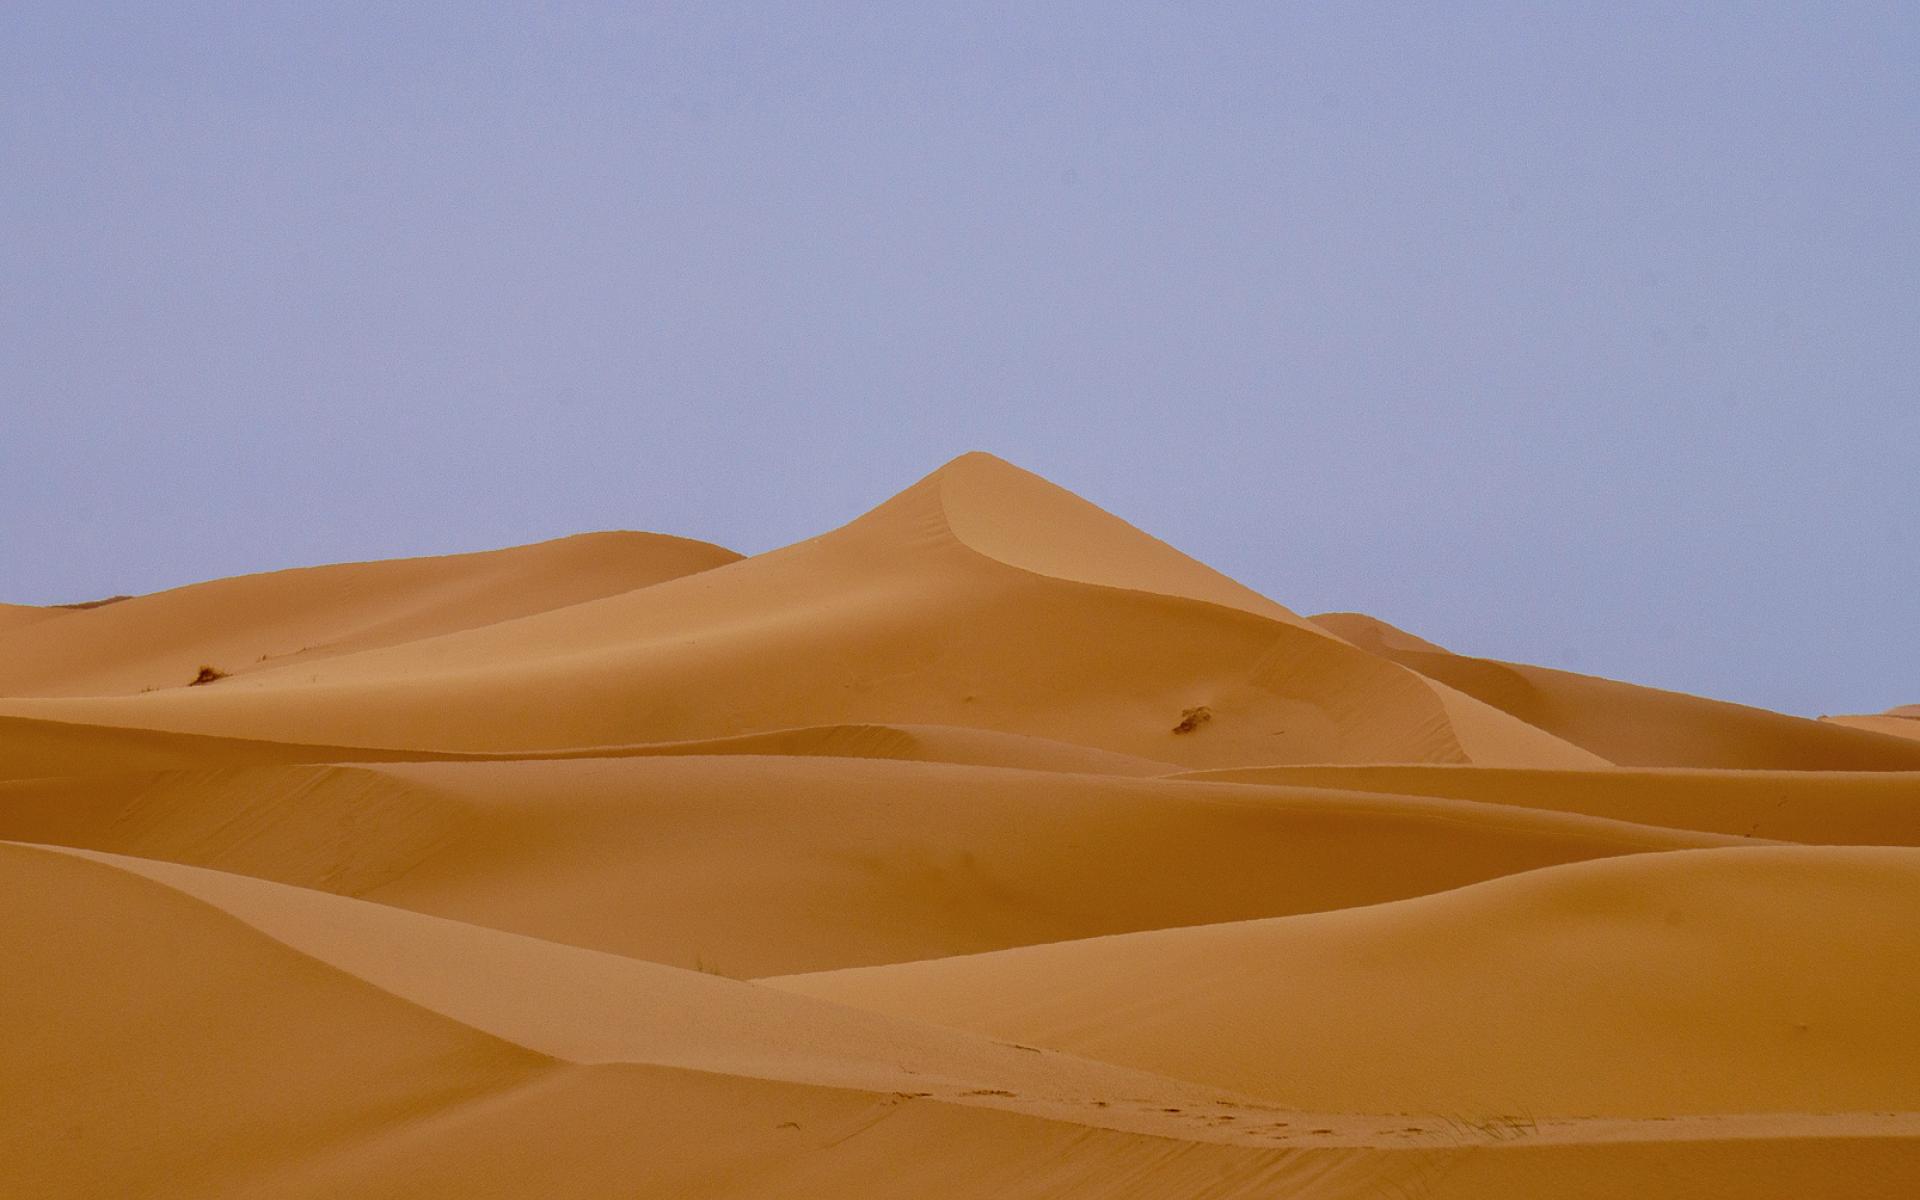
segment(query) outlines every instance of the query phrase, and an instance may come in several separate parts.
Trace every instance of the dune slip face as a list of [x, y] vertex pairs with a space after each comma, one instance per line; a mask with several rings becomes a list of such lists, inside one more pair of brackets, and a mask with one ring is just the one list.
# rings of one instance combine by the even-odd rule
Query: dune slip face
[[661, 533], [598, 533], [501, 551], [271, 572], [70, 607], [0, 606], [0, 1197], [1012, 1197], [1174, 1198], [1911, 1197], [1920, 1183], [1920, 707], [1812, 720], [1525, 664], [1469, 657], [1356, 612], [1302, 616], [1039, 477], [986, 454], [964, 455], [839, 529], [753, 557]]

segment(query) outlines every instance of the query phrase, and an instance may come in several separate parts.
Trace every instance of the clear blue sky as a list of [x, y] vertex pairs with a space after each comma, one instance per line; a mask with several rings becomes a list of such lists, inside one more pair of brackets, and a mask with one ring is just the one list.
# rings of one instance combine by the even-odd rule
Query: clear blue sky
[[1299, 610], [1366, 609], [1458, 650], [1535, 661], [1800, 712], [1872, 710], [1920, 696], [1920, 6], [1723, 6], [837, 5], [79, 4], [0, 9], [0, 599], [53, 603], [309, 562], [484, 548], [608, 526], [667, 530], [757, 552], [838, 524], [966, 448], [989, 449], [1054, 479]]

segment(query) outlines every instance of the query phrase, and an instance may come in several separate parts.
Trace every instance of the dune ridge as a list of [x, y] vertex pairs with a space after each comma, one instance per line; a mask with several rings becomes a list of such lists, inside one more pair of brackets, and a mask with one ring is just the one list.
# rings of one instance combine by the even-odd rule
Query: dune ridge
[[[959, 459], [845, 527], [804, 543], [638, 590], [481, 627], [296, 665], [267, 668], [211, 686], [122, 698], [6, 700], [0, 713], [244, 737], [392, 746], [401, 728], [414, 748], [512, 751], [700, 739], [815, 724], [897, 723], [958, 726], [1026, 734], [1189, 767], [1284, 761], [1465, 761], [1470, 741], [1483, 760], [1516, 765], [1597, 765], [1595, 756], [1467, 698], [1443, 694], [1420, 674], [1357, 650], [1278, 608], [1256, 614], [1231, 583], [1110, 517], [1094, 522], [1085, 503], [988, 455]], [[962, 498], [1007, 491], [1022, 497], [1033, 535], [1019, 545], [1019, 567], [982, 552], [955, 534], [948, 485]], [[1133, 549], [1111, 582], [1089, 582], [1028, 569], [1048, 554], [1072, 556], [1092, 527]], [[1176, 733], [1188, 713], [1205, 708], [1210, 720], [1193, 737]]]

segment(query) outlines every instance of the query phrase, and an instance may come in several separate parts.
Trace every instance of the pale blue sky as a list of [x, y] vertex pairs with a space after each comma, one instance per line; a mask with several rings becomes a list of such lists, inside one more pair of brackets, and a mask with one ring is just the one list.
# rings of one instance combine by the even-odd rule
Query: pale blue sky
[[62, 602], [292, 564], [491, 547], [602, 527], [658, 528], [757, 552], [840, 523], [964, 449], [989, 449], [1052, 478], [1297, 609], [1362, 608], [1451, 646], [1808, 713], [1920, 702], [1920, 6], [1583, 6], [837, 5], [89, 5], [65, 2], [0, 9], [0, 600]]

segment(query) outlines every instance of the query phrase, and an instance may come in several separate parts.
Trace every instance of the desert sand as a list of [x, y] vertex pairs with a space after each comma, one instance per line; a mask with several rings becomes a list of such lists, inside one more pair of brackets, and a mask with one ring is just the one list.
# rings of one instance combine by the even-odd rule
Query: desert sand
[[1920, 1177], [1920, 708], [1811, 720], [1536, 666], [1466, 656], [1362, 614], [1299, 615], [1026, 471], [978, 453], [954, 461], [838, 530], [754, 557], [659, 533], [600, 533], [494, 552], [272, 572], [68, 607], [0, 607], [0, 1186], [5, 1197], [1333, 1197], [1914, 1196]]
[[1825, 716], [1821, 718], [1824, 722], [1907, 738], [1920, 739], [1920, 705], [1901, 705], [1877, 714], [1858, 714]]

